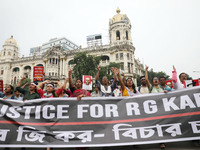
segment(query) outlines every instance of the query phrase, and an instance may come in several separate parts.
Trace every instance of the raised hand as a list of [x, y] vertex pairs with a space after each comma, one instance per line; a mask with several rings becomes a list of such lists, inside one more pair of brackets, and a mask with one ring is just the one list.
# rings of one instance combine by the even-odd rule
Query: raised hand
[[114, 68], [116, 74], [119, 75], [120, 74], [120, 70], [118, 68]]
[[22, 81], [27, 78], [24, 76], [21, 78]]
[[147, 65], [145, 69], [147, 71], [149, 67]]
[[101, 69], [101, 67], [99, 65], [97, 69], [98, 69], [99, 72]]
[[111, 70], [114, 74], [115, 71], [114, 67], [111, 67]]
[[70, 67], [69, 71], [69, 75], [73, 74], [72, 73], [72, 69]]
[[44, 82], [45, 84], [50, 83], [50, 80], [45, 80]]
[[173, 70], [176, 71], [176, 69], [173, 64]]
[[24, 86], [27, 86], [31, 84], [28, 82], [24, 84], [26, 85]]

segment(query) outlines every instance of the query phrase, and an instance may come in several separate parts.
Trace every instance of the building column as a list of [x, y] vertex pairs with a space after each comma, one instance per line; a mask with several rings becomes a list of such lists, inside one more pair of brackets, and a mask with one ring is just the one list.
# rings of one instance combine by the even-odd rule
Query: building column
[[65, 58], [64, 60], [63, 58], [63, 66], [62, 71], [63, 69], [63, 75], [67, 76], [65, 75], [67, 74], [65, 69], [66, 67], [65, 68], [66, 62]]
[[33, 66], [31, 66], [31, 77], [30, 78], [32, 82], [33, 80]]
[[62, 68], [62, 58], [60, 58], [60, 64], [59, 62], [60, 68], [59, 66], [60, 70], [59, 73], [61, 78], [62, 74], [62, 70], [61, 72]]
[[61, 68], [61, 75], [64, 75], [63, 68], [64, 63], [64, 59], [62, 57]]
[[19, 81], [20, 79], [20, 78], [24, 76], [23, 73], [23, 65], [20, 65], [19, 69], [20, 67], [19, 74]]
[[128, 73], [128, 67], [127, 54], [127, 50], [123, 50], [123, 56], [124, 68], [124, 72]]

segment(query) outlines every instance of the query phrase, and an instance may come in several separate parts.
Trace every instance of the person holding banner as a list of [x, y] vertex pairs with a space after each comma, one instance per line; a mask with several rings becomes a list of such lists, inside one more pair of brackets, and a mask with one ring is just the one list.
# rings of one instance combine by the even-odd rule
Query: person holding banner
[[181, 73], [179, 76], [179, 81], [177, 78], [177, 74], [176, 69], [173, 65], [172, 78], [174, 89], [181, 89], [186, 88], [184, 84], [185, 80], [187, 80], [187, 77], [185, 73]]
[[36, 84], [32, 82], [29, 86], [29, 90], [26, 90], [20, 87], [22, 82], [25, 78], [24, 76], [17, 84], [16, 89], [18, 91], [24, 95], [23, 100], [23, 101], [28, 100], [35, 99], [39, 99], [40, 97], [36, 90]]
[[86, 91], [88, 90], [82, 89], [82, 84], [83, 84], [81, 79], [77, 79], [75, 83], [75, 86], [73, 85], [72, 80], [72, 69], [69, 69], [68, 76], [69, 74], [69, 87], [72, 93], [72, 97], [77, 97], [77, 100], [81, 100], [82, 96], [83, 97], [91, 96], [90, 92]]
[[[120, 70], [116, 68], [114, 68], [114, 71], [116, 74], [122, 89], [122, 96], [133, 96], [139, 94], [141, 94], [136, 90], [135, 85], [132, 80], [133, 79], [129, 78], [125, 81], [125, 84], [124, 83], [122, 80], [121, 76], [120, 75]], [[126, 84], [126, 87], [125, 85]]]
[[5, 89], [4, 93], [0, 91], [0, 98], [7, 99], [17, 99], [16, 96], [13, 95], [13, 93], [14, 89], [12, 85], [7, 85], [5, 88]]
[[99, 90], [99, 93], [101, 97], [111, 97], [113, 96], [113, 92], [117, 86], [115, 82], [116, 82], [116, 76], [114, 72], [114, 68], [112, 66], [111, 71], [113, 72], [114, 78], [114, 83], [113, 81], [111, 85], [108, 85], [108, 80], [107, 76], [103, 76], [102, 80], [102, 84], [100, 83], [99, 78], [99, 74], [101, 69], [99, 65], [97, 69], [98, 69], [97, 75], [96, 73], [95, 83]]

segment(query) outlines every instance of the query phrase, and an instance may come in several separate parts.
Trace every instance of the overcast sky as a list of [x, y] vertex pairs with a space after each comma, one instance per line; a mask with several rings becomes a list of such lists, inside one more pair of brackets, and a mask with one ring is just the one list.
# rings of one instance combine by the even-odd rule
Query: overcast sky
[[[132, 24], [132, 35], [133, 43], [136, 49], [135, 53], [135, 57], [140, 59], [145, 64], [146, 64], [155, 71], [163, 71], [171, 76], [172, 65], [175, 65], [178, 73], [185, 72], [194, 78], [200, 78], [200, 0], [0, 0], [0, 43], [1, 49], [4, 42], [7, 38], [8, 39], [12, 34], [17, 41], [22, 55], [28, 56], [31, 47], [39, 46], [53, 38], [58, 37], [65, 37], [77, 44], [86, 47], [86, 36], [101, 33], [103, 36], [103, 43], [107, 45], [109, 41], [108, 32], [109, 19], [115, 15], [117, 7], [121, 9], [121, 14], [127, 14]], [[199, 71], [195, 73], [194, 71]]]

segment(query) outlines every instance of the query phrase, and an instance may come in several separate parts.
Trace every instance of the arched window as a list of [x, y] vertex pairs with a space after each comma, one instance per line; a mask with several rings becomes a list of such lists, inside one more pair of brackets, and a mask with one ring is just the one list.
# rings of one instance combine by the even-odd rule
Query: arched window
[[126, 40], [128, 40], [128, 31], [126, 31]]
[[43, 64], [38, 64], [35, 66], [43, 66]]
[[118, 31], [116, 31], [116, 40], [120, 40], [120, 32]]
[[74, 63], [73, 59], [72, 61], [71, 59], [68, 63], [68, 65], [73, 65]]
[[19, 72], [20, 69], [18, 67], [14, 67], [16, 68], [13, 68], [13, 72]]

